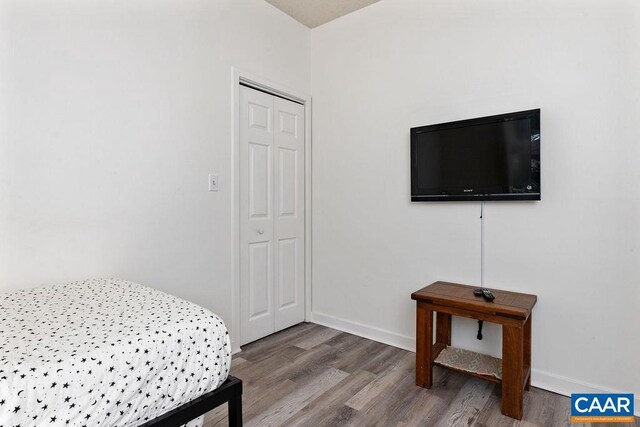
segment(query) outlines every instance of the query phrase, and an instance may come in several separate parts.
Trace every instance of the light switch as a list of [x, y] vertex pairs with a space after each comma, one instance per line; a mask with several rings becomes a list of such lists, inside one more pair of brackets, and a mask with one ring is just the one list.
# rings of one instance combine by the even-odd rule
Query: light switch
[[209, 174], [209, 191], [212, 192], [217, 192], [218, 190], [218, 175], [216, 174]]

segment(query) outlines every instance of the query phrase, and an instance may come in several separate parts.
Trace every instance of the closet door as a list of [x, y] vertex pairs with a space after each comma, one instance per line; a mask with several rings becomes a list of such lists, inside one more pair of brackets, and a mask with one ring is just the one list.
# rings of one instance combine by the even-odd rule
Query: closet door
[[275, 301], [276, 305], [275, 328], [280, 330], [304, 321], [304, 251], [305, 245], [304, 210], [304, 106], [275, 96], [274, 101], [274, 136], [275, 206], [274, 242], [275, 246]]
[[241, 86], [240, 91], [240, 252], [241, 345], [304, 321], [304, 186], [304, 106], [247, 87]]
[[273, 174], [273, 96], [241, 86], [240, 91], [240, 208], [240, 271], [241, 315], [241, 345], [250, 342], [275, 332], [274, 273], [274, 259]]

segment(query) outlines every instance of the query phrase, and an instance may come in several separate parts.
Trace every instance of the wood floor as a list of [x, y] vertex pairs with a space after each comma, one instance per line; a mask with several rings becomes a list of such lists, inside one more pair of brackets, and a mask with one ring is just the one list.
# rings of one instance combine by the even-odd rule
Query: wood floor
[[[250, 344], [233, 358], [231, 373], [244, 381], [243, 411], [245, 426], [507, 426], [569, 426], [570, 398], [532, 387], [525, 395], [523, 420], [519, 422], [502, 415], [500, 409], [500, 389], [499, 385], [434, 366], [433, 388], [426, 390], [414, 385], [415, 354], [410, 352], [311, 323], [304, 323]], [[227, 426], [226, 405], [205, 416], [205, 427]], [[635, 426], [640, 426], [637, 418]]]

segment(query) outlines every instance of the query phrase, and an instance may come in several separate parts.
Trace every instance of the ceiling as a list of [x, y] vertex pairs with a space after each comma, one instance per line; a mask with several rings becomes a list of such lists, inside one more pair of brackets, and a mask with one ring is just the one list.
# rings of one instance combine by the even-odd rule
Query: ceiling
[[308, 27], [313, 28], [374, 3], [381, 0], [266, 0], [266, 1]]

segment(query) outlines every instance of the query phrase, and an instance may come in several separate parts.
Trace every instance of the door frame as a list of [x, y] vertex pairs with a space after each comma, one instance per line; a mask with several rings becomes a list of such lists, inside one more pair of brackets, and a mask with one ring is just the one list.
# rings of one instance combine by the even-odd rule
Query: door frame
[[240, 178], [239, 131], [240, 122], [239, 117], [239, 95], [240, 82], [258, 89], [302, 104], [305, 112], [305, 145], [304, 166], [305, 174], [304, 203], [305, 209], [304, 222], [305, 236], [304, 287], [305, 321], [310, 321], [312, 304], [311, 275], [311, 238], [311, 210], [312, 204], [311, 189], [311, 116], [312, 100], [310, 95], [242, 70], [232, 66], [231, 96], [232, 102], [232, 132], [231, 167], [233, 180], [231, 187], [232, 210], [231, 214], [232, 232], [231, 238], [232, 244], [232, 313], [230, 338], [233, 354], [241, 351], [239, 343], [240, 339], [241, 312], [240, 289], [240, 197], [239, 182]]

